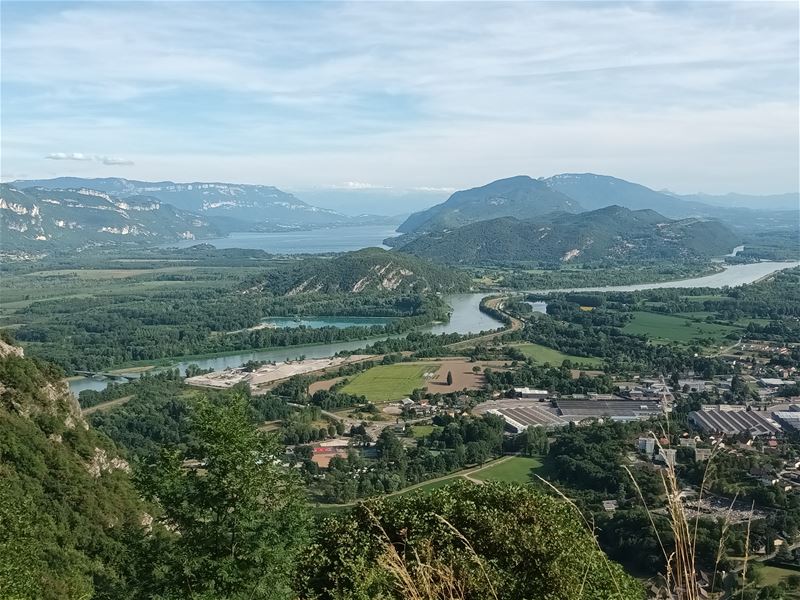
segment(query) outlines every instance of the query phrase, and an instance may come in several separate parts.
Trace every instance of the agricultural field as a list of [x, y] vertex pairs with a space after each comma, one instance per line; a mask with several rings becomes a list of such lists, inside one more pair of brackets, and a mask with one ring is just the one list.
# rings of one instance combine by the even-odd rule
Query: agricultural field
[[[450, 393], [468, 389], [473, 390], [485, 388], [485, 378], [482, 372], [484, 367], [489, 366], [494, 369], [498, 367], [497, 363], [489, 361], [479, 362], [471, 362], [465, 359], [457, 359], [453, 360], [445, 360], [438, 363], [438, 369], [435, 374], [427, 380], [426, 391], [433, 393]], [[452, 383], [448, 386], [447, 379], [448, 372], [452, 377]], [[473, 371], [474, 367], [478, 367], [478, 372]]]
[[[800, 571], [773, 566], [764, 566], [760, 571], [762, 585], [776, 585], [787, 580], [790, 576], [800, 576]], [[786, 596], [787, 600], [792, 599], [792, 600], [800, 598], [800, 590], [795, 589]]]
[[564, 360], [569, 360], [575, 363], [586, 364], [590, 366], [597, 367], [602, 366], [603, 362], [602, 359], [594, 357], [583, 357], [565, 354], [554, 349], [534, 343], [517, 344], [515, 347], [528, 357], [539, 363], [550, 363], [551, 365], [560, 366]]
[[688, 318], [674, 315], [669, 315], [640, 311], [635, 311], [633, 315], [633, 319], [623, 328], [623, 332], [634, 335], [645, 335], [652, 340], [673, 341], [687, 343], [699, 338], [710, 338], [715, 343], [722, 343], [728, 334], [740, 331], [737, 327], [694, 321]]
[[375, 404], [399, 400], [410, 395], [414, 389], [425, 387], [426, 381], [438, 371], [440, 365], [429, 363], [400, 363], [392, 365], [381, 365], [374, 367], [355, 376], [341, 391], [358, 396], [366, 396], [368, 400]]
[[542, 468], [542, 463], [540, 459], [536, 457], [515, 456], [504, 460], [499, 461], [495, 464], [470, 474], [470, 477], [482, 481], [497, 481], [511, 483], [531, 483], [531, 475]]

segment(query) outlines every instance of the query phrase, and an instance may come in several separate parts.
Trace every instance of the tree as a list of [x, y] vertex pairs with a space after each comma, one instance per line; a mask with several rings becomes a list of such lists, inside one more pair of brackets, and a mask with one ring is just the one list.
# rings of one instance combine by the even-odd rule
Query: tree
[[294, 597], [290, 587], [296, 558], [306, 539], [308, 515], [300, 485], [294, 475], [275, 463], [281, 452], [275, 437], [262, 435], [250, 422], [244, 397], [236, 396], [223, 406], [216, 406], [206, 401], [199, 402], [192, 414], [192, 427], [197, 439], [197, 445], [184, 455], [165, 451], [159, 462], [139, 475], [138, 482], [145, 497], [158, 503], [163, 512], [159, 519], [160, 525], [146, 542], [142, 554], [141, 574], [136, 579], [140, 596], [171, 598], [251, 598], [276, 600]]
[[446, 381], [448, 386], [451, 386], [453, 382], [453, 378], [451, 370], [450, 372], [449, 370], [447, 374]]
[[[429, 494], [413, 494], [391, 499], [370, 500], [338, 518], [323, 521], [316, 533], [314, 551], [306, 554], [304, 589], [298, 590], [300, 597], [398, 600], [411, 597], [451, 598], [456, 596], [431, 592], [420, 595], [409, 593], [409, 586], [420, 588], [420, 573], [430, 574], [428, 590], [445, 589], [455, 581], [465, 598], [581, 598], [585, 600], [639, 600], [644, 596], [641, 585], [601, 552], [576, 510], [565, 502], [529, 488], [491, 482], [480, 486], [464, 482], [435, 490]], [[391, 543], [399, 554], [409, 576], [403, 580], [396, 570], [387, 567]]]

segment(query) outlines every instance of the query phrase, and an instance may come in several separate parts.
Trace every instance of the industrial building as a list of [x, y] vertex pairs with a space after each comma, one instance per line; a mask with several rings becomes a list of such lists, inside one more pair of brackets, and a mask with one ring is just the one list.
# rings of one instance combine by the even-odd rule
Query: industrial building
[[591, 399], [587, 400], [573, 399], [560, 399], [556, 401], [556, 407], [560, 416], [566, 420], [576, 422], [585, 419], [606, 417], [618, 421], [642, 420], [661, 415], [663, 411], [660, 403], [655, 400], [630, 400], [615, 396], [604, 396], [603, 399]]
[[792, 405], [789, 411], [780, 411], [772, 413], [772, 417], [783, 427], [788, 430], [795, 431], [800, 431], [800, 410], [795, 410], [795, 405]]
[[[530, 426], [552, 427], [594, 419], [608, 419], [621, 421], [640, 420], [662, 415], [661, 403], [655, 399], [633, 400], [609, 394], [593, 394], [591, 395], [575, 395], [558, 400], [531, 402], [526, 398], [495, 400], [476, 406], [476, 414], [487, 412], [503, 417], [509, 429], [514, 432], [520, 432]], [[541, 390], [528, 390], [537, 393], [548, 393]]]
[[549, 396], [549, 392], [545, 390], [532, 389], [527, 387], [515, 387], [514, 391], [516, 395], [522, 398], [530, 399], [543, 400]]
[[518, 433], [530, 426], [545, 426], [545, 427], [566, 425], [568, 421], [561, 418], [554, 409], [548, 406], [530, 405], [528, 406], [506, 407], [492, 409], [487, 412], [498, 415], [504, 418], [509, 429], [516, 433]]
[[753, 436], [759, 436], [774, 435], [780, 431], [779, 425], [767, 417], [763, 416], [765, 413], [754, 412], [742, 410], [703, 410], [690, 412], [688, 416], [688, 421], [708, 434], [721, 433], [729, 435], [747, 434]]

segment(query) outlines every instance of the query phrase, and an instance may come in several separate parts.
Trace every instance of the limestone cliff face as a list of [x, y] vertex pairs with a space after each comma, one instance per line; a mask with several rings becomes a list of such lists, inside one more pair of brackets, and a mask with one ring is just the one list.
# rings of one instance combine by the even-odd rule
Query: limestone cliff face
[[79, 426], [88, 430], [88, 425], [82, 416], [78, 402], [70, 392], [66, 382], [50, 373], [44, 373], [34, 361], [25, 358], [24, 349], [0, 340], [0, 365], [4, 374], [0, 379], [0, 398], [8, 409], [26, 418], [30, 418], [38, 414], [45, 414], [60, 419], [69, 430]]

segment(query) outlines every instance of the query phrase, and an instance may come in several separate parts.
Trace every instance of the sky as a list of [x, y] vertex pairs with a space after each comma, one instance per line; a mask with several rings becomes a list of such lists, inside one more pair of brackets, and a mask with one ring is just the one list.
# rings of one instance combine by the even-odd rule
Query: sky
[[4, 180], [66, 175], [180, 181], [228, 181], [269, 184], [288, 189], [389, 189], [446, 191], [470, 187], [519, 173], [539, 177], [565, 172], [598, 172], [681, 193], [779, 193], [799, 190], [799, 16], [797, 2], [466, 2], [286, 2], [90, 2], [86, 3], [12, 2], [2, 0], [0, 174]]

